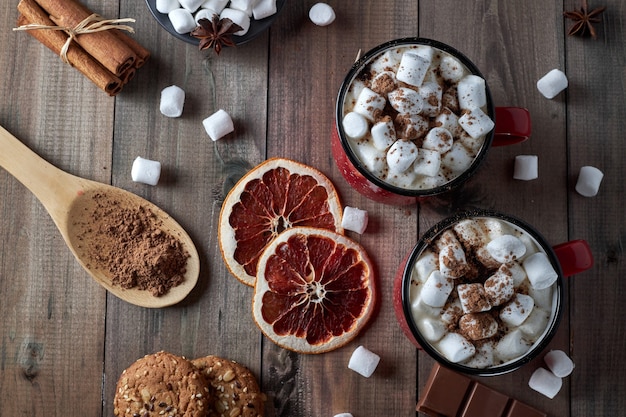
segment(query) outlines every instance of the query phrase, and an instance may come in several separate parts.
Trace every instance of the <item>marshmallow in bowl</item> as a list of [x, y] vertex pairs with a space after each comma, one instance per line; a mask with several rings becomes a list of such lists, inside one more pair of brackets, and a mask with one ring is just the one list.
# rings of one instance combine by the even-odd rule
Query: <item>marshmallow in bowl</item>
[[494, 128], [495, 124], [491, 118], [479, 108], [472, 108], [464, 113], [458, 120], [460, 126], [473, 138], [478, 138], [488, 133]]
[[462, 362], [472, 357], [475, 353], [475, 346], [459, 333], [452, 333], [452, 332], [445, 335], [438, 344], [439, 349], [444, 356], [449, 360], [454, 363]]
[[398, 69], [396, 72], [396, 79], [410, 85], [417, 87], [421, 86], [431, 63], [429, 59], [421, 54], [407, 51], [403, 53]]
[[537, 88], [542, 95], [547, 98], [551, 99], [558, 95], [562, 91], [567, 88], [568, 84], [568, 80], [566, 74], [562, 71], [558, 69], [553, 69], [537, 81]]
[[171, 11], [167, 14], [175, 31], [180, 34], [188, 33], [196, 28], [196, 23], [194, 18], [191, 12], [186, 9], [182, 8], [178, 8]]
[[[390, 147], [396, 140], [395, 127], [390, 117], [386, 117], [372, 126], [371, 131], [372, 140], [374, 147], [378, 150], [384, 150]], [[364, 131], [362, 137], [367, 133], [368, 127], [367, 121], [363, 117], [364, 127]], [[350, 136], [346, 129], [345, 122], [344, 123], [344, 129], [349, 136]], [[350, 114], [355, 113], [351, 111], [346, 117]]]
[[443, 307], [445, 304], [454, 287], [452, 280], [444, 275], [439, 271], [435, 269], [429, 276], [422, 288], [421, 299], [426, 305], [433, 307]]
[[534, 371], [529, 380], [529, 387], [538, 392], [551, 399], [553, 399], [560, 390], [562, 386], [562, 379], [544, 368], [539, 368]]
[[590, 166], [581, 167], [575, 188], [577, 192], [581, 195], [585, 197], [593, 197], [597, 194], [602, 180], [604, 175], [598, 168]]
[[205, 1], [201, 7], [206, 8], [214, 10], [219, 13], [228, 5], [229, 1], [230, 0], [205, 0]]
[[537, 252], [524, 259], [522, 265], [527, 275], [532, 287], [538, 290], [544, 289], [550, 287], [557, 280], [558, 275], [552, 266], [546, 254], [542, 252]]
[[155, 4], [156, 8], [160, 13], [167, 14], [171, 11], [175, 9], [180, 8], [180, 4], [178, 0], [156, 0]]
[[210, 138], [214, 141], [218, 140], [230, 133], [234, 131], [234, 125], [232, 120], [230, 116], [227, 112], [221, 109], [216, 112], [202, 121], [203, 125], [206, 131]]
[[204, 2], [206, 0], [178, 0], [179, 4], [185, 9], [192, 13], [195, 13], [200, 7]]
[[386, 159], [390, 170], [395, 173], [404, 173], [418, 157], [418, 149], [414, 142], [401, 140], [397, 140], [389, 149], [387, 153]]
[[368, 212], [354, 207], [347, 206], [344, 208], [341, 225], [344, 229], [353, 231], [358, 233], [363, 234], [367, 227], [368, 223]]
[[199, 23], [200, 19], [206, 19], [210, 21], [212, 20], [213, 15], [218, 15], [220, 14], [216, 11], [208, 8], [203, 7], [195, 13], [194, 18], [196, 22], [196, 23], [199, 27]]
[[502, 322], [512, 327], [518, 327], [529, 317], [534, 307], [534, 300], [531, 296], [521, 293], [517, 293], [504, 307], [500, 312], [499, 316]]
[[277, 9], [276, 0], [258, 0], [254, 6], [252, 10], [252, 15], [255, 20], [260, 20], [271, 16], [277, 13]]
[[355, 104], [354, 111], [362, 115], [366, 118], [371, 121], [375, 120], [377, 114], [381, 112], [385, 106], [386, 102], [385, 98], [365, 86], [361, 91], [358, 96]]
[[237, 36], [242, 36], [246, 34], [250, 28], [251, 22], [250, 16], [245, 12], [241, 10], [236, 9], [227, 7], [228, 8], [223, 9], [220, 15], [220, 19], [228, 18], [234, 23], [240, 26], [243, 29], [233, 34]]
[[134, 182], [138, 182], [154, 186], [158, 183], [161, 171], [161, 165], [159, 161], [155, 161], [143, 158], [138, 156], [133, 162], [131, 172], [131, 177]]
[[526, 246], [520, 239], [512, 235], [507, 234], [498, 237], [492, 240], [487, 244], [486, 248], [490, 255], [498, 262], [502, 264], [507, 264], [523, 257], [526, 252]]
[[457, 89], [459, 105], [462, 110], [470, 110], [483, 107], [487, 105], [486, 88], [486, 84], [484, 79], [476, 75], [468, 74], [459, 81]]

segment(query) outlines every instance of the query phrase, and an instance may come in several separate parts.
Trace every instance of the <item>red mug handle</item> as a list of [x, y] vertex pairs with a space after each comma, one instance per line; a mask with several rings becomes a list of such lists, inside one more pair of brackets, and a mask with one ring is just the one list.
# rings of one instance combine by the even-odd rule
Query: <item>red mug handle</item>
[[584, 240], [574, 240], [560, 244], [553, 247], [555, 253], [559, 261], [564, 277], [568, 277], [587, 270], [593, 266], [593, 256], [588, 243]]
[[531, 133], [531, 121], [528, 109], [517, 107], [495, 107], [495, 118], [496, 122], [494, 138], [491, 146], [501, 146], [514, 144], [522, 142], [528, 139]]

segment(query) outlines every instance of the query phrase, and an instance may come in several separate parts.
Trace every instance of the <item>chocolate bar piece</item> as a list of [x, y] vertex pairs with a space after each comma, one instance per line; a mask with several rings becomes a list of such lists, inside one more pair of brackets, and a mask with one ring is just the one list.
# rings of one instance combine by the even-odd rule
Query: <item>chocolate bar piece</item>
[[547, 415], [515, 399], [511, 398], [461, 374], [450, 370], [435, 363], [415, 410], [432, 417], [547, 417]]

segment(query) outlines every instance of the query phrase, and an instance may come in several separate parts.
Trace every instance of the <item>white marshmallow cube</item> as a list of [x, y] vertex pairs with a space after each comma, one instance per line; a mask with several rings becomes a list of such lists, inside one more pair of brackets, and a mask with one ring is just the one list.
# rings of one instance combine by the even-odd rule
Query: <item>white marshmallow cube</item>
[[491, 118], [479, 108], [473, 108], [462, 115], [459, 119], [459, 123], [464, 130], [474, 139], [478, 138], [490, 132], [495, 126], [495, 124]]
[[454, 287], [452, 280], [443, 275], [439, 270], [434, 270], [429, 276], [423, 286], [421, 293], [421, 298], [424, 303], [432, 307], [443, 307], [445, 304]]
[[376, 149], [381, 150], [385, 150], [390, 146], [396, 141], [396, 137], [395, 128], [393, 123], [390, 118], [386, 118], [379, 122], [375, 123], [372, 127], [370, 131], [373, 144]]
[[231, 0], [229, 6], [230, 8], [243, 11], [244, 12], [250, 17], [252, 17], [252, 11], [255, 4], [255, 0]]
[[386, 103], [385, 98], [376, 93], [367, 87], [366, 87], [361, 90], [358, 96], [355, 104], [353, 110], [354, 111], [362, 115], [370, 121], [374, 121], [376, 115], [381, 113]]
[[499, 326], [497, 322], [490, 313], [470, 313], [462, 316], [459, 321], [459, 327], [465, 336], [472, 340], [482, 340], [494, 336], [498, 331]]
[[196, 12], [194, 16], [197, 25], [199, 25], [200, 18], [201, 19], [208, 19], [206, 20], [212, 21], [213, 15], [217, 15], [220, 16], [218, 12], [212, 9], [206, 8], [202, 8]]
[[348, 368], [358, 373], [367, 378], [369, 378], [373, 373], [378, 365], [380, 358], [378, 355], [370, 351], [363, 346], [359, 346], [358, 348], [354, 350], [349, 361]]
[[364, 116], [356, 112], [348, 112], [344, 117], [342, 121], [343, 128], [346, 135], [351, 138], [356, 140], [360, 139], [366, 135], [369, 130], [369, 126], [368, 122]]
[[548, 99], [552, 99], [562, 91], [568, 86], [568, 80], [565, 73], [557, 69], [553, 69], [537, 81], [537, 88], [541, 94]]
[[532, 297], [525, 294], [517, 293], [505, 306], [500, 312], [499, 317], [504, 323], [512, 327], [520, 326], [530, 315], [534, 307], [534, 301]]
[[316, 25], [321, 26], [326, 26], [331, 24], [335, 19], [335, 13], [332, 7], [325, 3], [320, 2], [313, 5], [309, 11], [309, 17], [312, 22]]
[[562, 386], [562, 379], [544, 368], [539, 368], [534, 371], [529, 380], [529, 387], [538, 392], [551, 399], [553, 399], [560, 390]]
[[450, 361], [454, 363], [462, 362], [468, 359], [474, 355], [475, 351], [474, 345], [461, 335], [457, 333], [447, 333], [438, 344], [439, 351]]
[[490, 255], [497, 261], [503, 264], [507, 264], [523, 257], [526, 252], [526, 247], [520, 239], [512, 235], [503, 235], [492, 240], [485, 246]]
[[450, 278], [458, 278], [464, 275], [467, 269], [468, 265], [466, 257], [461, 245], [457, 242], [456, 244], [447, 245], [440, 250], [439, 257], [439, 268], [442, 274]]
[[277, 13], [276, 0], [259, 0], [254, 6], [252, 10], [253, 17], [255, 20], [259, 20], [264, 19], [273, 15]]
[[457, 85], [457, 90], [459, 105], [462, 110], [469, 110], [477, 108], [481, 108], [487, 105], [486, 87], [485, 80], [477, 75], [469, 74], [462, 78]]
[[474, 160], [474, 155], [459, 141], [453, 143], [451, 149], [442, 156], [441, 162], [443, 166], [454, 172], [459, 173], [468, 169]]
[[458, 122], [458, 116], [454, 113], [448, 108], [444, 107], [441, 111], [435, 118], [435, 122], [436, 126], [441, 127], [449, 131], [452, 135], [457, 137], [461, 135], [462, 129]]
[[367, 227], [368, 223], [368, 212], [357, 208], [346, 206], [343, 211], [342, 222], [341, 224], [344, 229], [350, 230], [358, 233], [363, 234]]
[[431, 60], [421, 54], [413, 52], [403, 52], [401, 60], [396, 75], [397, 80], [404, 82], [413, 86], [419, 87], [422, 83], [429, 68]]
[[373, 147], [367, 146], [358, 146], [354, 148], [357, 153], [360, 160], [366, 167], [370, 172], [382, 172], [383, 169], [386, 169], [386, 163], [385, 159], [380, 157], [379, 151]]
[[510, 271], [506, 265], [502, 265], [499, 269], [488, 278], [484, 283], [484, 289], [489, 299], [492, 306], [499, 306], [509, 301], [515, 292], [514, 281]]
[[427, 249], [420, 255], [418, 260], [415, 262], [414, 266], [415, 272], [420, 282], [425, 282], [428, 278], [432, 272], [438, 268], [438, 257], [431, 251]]
[[222, 11], [226, 6], [230, 0], [206, 0], [202, 5], [201, 7], [210, 9], [216, 11], [217, 13], [221, 13]]
[[537, 179], [538, 177], [538, 156], [534, 155], [519, 155], [515, 157], [514, 171], [513, 178], [519, 180], [525, 180], [525, 181]]
[[354, 416], [350, 413], [340, 413], [338, 414], [337, 414], [333, 417], [352, 417]]
[[540, 308], [546, 311], [551, 311], [554, 303], [555, 293], [551, 287], [540, 289], [533, 288], [532, 285], [527, 288], [529, 296], [533, 297], [536, 307]]
[[518, 358], [525, 354], [531, 346], [524, 340], [522, 332], [518, 329], [515, 330], [511, 331], [501, 338], [495, 347], [495, 351], [500, 358], [504, 360], [509, 360]]
[[[508, 265], [507, 265], [510, 274], [513, 280], [513, 284], [515, 288], [519, 287], [527, 277], [526, 272], [518, 262], [514, 262]], [[527, 253], [528, 255], [528, 248]]]
[[170, 21], [175, 31], [180, 34], [188, 33], [196, 28], [196, 23], [192, 13], [187, 10], [183, 8], [178, 8], [169, 12], [168, 15]]
[[132, 164], [131, 173], [131, 177], [134, 182], [138, 182], [154, 186], [158, 183], [161, 171], [161, 162], [142, 158], [143, 157], [137, 157]]
[[465, 314], [489, 311], [491, 307], [487, 294], [483, 285], [479, 283], [471, 283], [467, 284], [460, 284], [456, 286], [462, 309]]
[[196, 12], [204, 2], [206, 0], [178, 0], [181, 6], [187, 10], [192, 13]]
[[420, 148], [418, 150], [418, 156], [414, 163], [414, 172], [419, 175], [424, 175], [430, 177], [436, 176], [439, 172], [441, 164], [441, 154], [437, 151]]
[[544, 360], [546, 364], [552, 373], [556, 376], [562, 378], [569, 376], [572, 372], [575, 366], [573, 362], [569, 356], [565, 352], [561, 350], [552, 350], [544, 356]]
[[400, 87], [388, 93], [388, 99], [391, 106], [401, 114], [417, 114], [421, 112], [424, 105], [424, 99], [418, 92], [410, 88]]
[[528, 318], [519, 326], [519, 330], [530, 340], [537, 340], [541, 334], [545, 331], [549, 318], [549, 314], [545, 311], [540, 308], [535, 307]]
[[418, 321], [417, 326], [422, 336], [428, 341], [432, 343], [439, 341], [443, 337], [446, 332], [446, 328], [443, 322], [437, 319], [428, 317]]
[[156, 0], [155, 4], [156, 8], [160, 13], [167, 14], [171, 11], [175, 9], [180, 8], [180, 3], [176, 0]]
[[221, 109], [216, 112], [202, 121], [203, 125], [206, 131], [210, 138], [214, 141], [218, 140], [230, 133], [234, 131], [234, 125], [232, 120], [230, 116], [227, 112]]
[[185, 98], [185, 92], [179, 87], [175, 85], [167, 87], [163, 89], [161, 93], [160, 106], [160, 112], [164, 115], [168, 117], [174, 118], [182, 116]]
[[481, 369], [493, 366], [494, 360], [494, 350], [491, 344], [484, 344], [478, 346], [474, 355], [467, 361], [464, 364], [469, 367]]
[[227, 7], [222, 10], [220, 16], [221, 19], [225, 18], [229, 18], [232, 22], [240, 26], [242, 30], [235, 32], [234, 35], [238, 36], [242, 36], [246, 34], [250, 28], [251, 20], [250, 16], [245, 12], [240, 10]]
[[457, 59], [451, 56], [447, 55], [441, 58], [439, 66], [440, 73], [443, 78], [451, 83], [455, 83], [459, 81], [462, 77], [464, 73], [464, 67], [462, 63]]
[[396, 173], [404, 173], [418, 157], [418, 149], [414, 142], [402, 140], [396, 140], [387, 152], [386, 157], [387, 163], [391, 172]]
[[427, 134], [422, 144], [422, 148], [436, 151], [443, 154], [447, 152], [452, 148], [453, 142], [453, 138], [451, 133], [446, 129], [442, 127], [433, 127]]
[[522, 265], [533, 288], [540, 290], [550, 287], [557, 280], [558, 276], [557, 272], [555, 271], [546, 254], [542, 252], [537, 252], [525, 258]]
[[440, 85], [436, 82], [424, 82], [419, 88], [419, 94], [423, 97], [423, 102], [422, 113], [428, 116], [432, 116], [433, 117], [438, 115], [440, 111], [441, 107], [441, 103], [443, 91]]
[[604, 175], [598, 168], [591, 166], [584, 166], [580, 169], [577, 182], [575, 188], [577, 192], [581, 195], [585, 197], [593, 197], [597, 194], [602, 180]]

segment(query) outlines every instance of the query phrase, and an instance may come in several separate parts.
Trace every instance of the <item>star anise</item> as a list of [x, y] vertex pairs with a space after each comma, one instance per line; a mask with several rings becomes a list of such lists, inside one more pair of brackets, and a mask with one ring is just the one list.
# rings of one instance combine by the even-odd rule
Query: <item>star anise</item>
[[233, 34], [242, 30], [242, 27], [236, 24], [230, 18], [220, 18], [217, 14], [213, 14], [212, 19], [210, 20], [203, 18], [198, 21], [199, 26], [194, 29], [190, 34], [190, 35], [199, 39], [199, 49], [202, 50], [210, 48], [214, 49], [215, 53], [219, 55], [223, 46], [230, 46], [234, 48], [235, 44], [232, 38]]
[[596, 39], [597, 35], [592, 23], [597, 23], [601, 21], [598, 17], [607, 7], [599, 7], [589, 11], [588, 10], [587, 0], [583, 0], [581, 9], [563, 13], [565, 17], [574, 21], [575, 22], [568, 32], [568, 35], [574, 35], [583, 36], [589, 33], [593, 39]]

